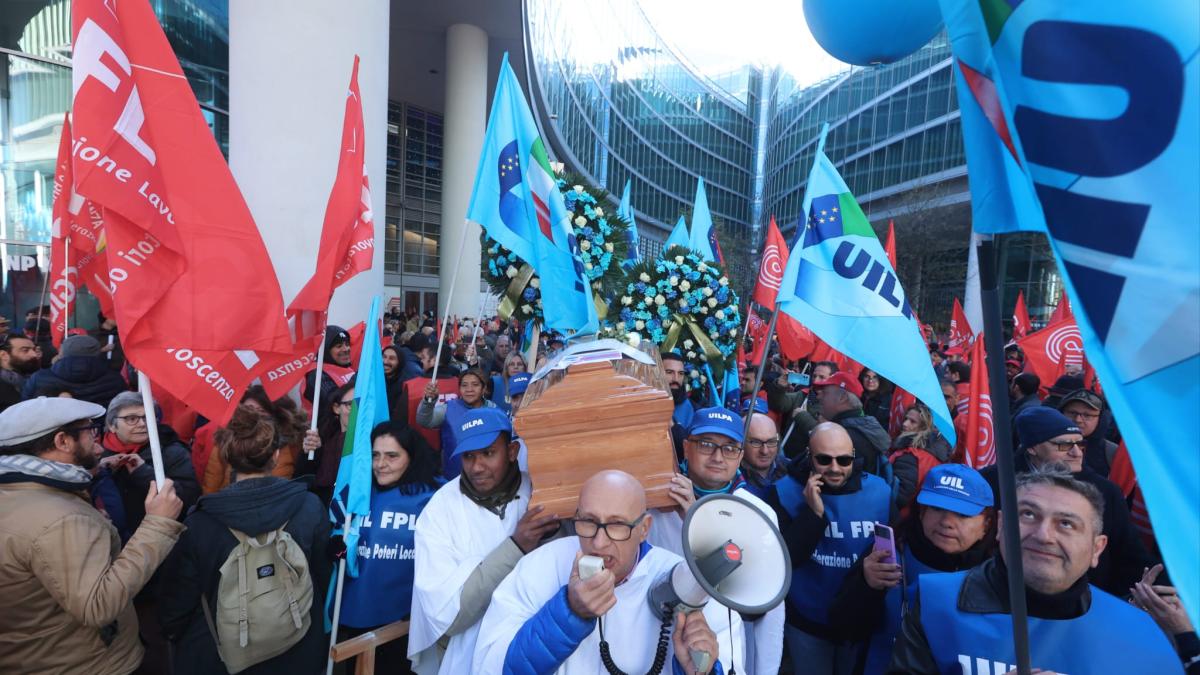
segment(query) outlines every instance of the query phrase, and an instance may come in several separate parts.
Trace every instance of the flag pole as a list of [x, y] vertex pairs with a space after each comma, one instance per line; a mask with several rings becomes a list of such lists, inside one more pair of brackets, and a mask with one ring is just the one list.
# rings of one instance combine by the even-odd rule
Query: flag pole
[[[329, 652], [327, 656], [327, 664], [326, 675], [332, 675], [334, 666], [333, 655], [333, 649], [337, 642], [337, 637], [340, 620], [340, 613], [343, 594], [345, 572], [347, 559], [344, 554], [339, 560], [336, 582], [329, 648]], [[343, 529], [343, 534], [349, 531], [351, 524], [351, 514], [347, 512]]]
[[138, 387], [142, 397], [147, 429], [151, 451], [153, 470], [158, 490], [162, 491], [165, 481], [165, 473], [163, 467], [161, 444], [158, 433], [156, 416], [150, 379], [144, 370], [138, 369]]
[[[64, 252], [63, 278], [69, 287], [69, 262], [70, 238], [68, 235], [64, 242]], [[71, 300], [64, 303], [63, 311], [65, 312], [64, 321], [64, 330], [63, 339], [65, 339], [69, 331]], [[74, 296], [74, 291], [71, 292]]]
[[[311, 431], [317, 431], [320, 394], [321, 384], [323, 377], [323, 373], [325, 346], [325, 341], [328, 324], [328, 315], [325, 316], [325, 323], [317, 349], [317, 358], [312, 396], [312, 411], [309, 429]], [[315, 458], [315, 451], [308, 451], [308, 460], [311, 461]]]
[[[46, 272], [44, 275], [43, 286], [37, 311], [37, 322], [40, 327], [43, 312], [42, 308], [46, 305], [49, 278], [52, 271], [51, 266], [51, 258], [48, 256]], [[35, 344], [38, 336], [38, 332], [35, 328], [34, 338]]]
[[748, 436], [751, 424], [753, 409], [754, 399], [757, 395], [762, 382], [769, 353], [769, 347], [776, 330], [777, 322], [781, 309], [777, 301], [776, 306], [769, 323], [767, 333], [765, 339], [765, 343], [768, 347], [764, 352], [762, 357], [758, 365], [753, 386], [751, 390], [751, 407], [745, 416], [744, 433], [744, 437]]
[[[997, 391], [995, 384], [1005, 382], [1004, 352], [1001, 321], [1001, 311], [996, 264], [995, 245], [992, 236], [980, 235], [978, 257], [987, 369], [990, 391]], [[1019, 530], [1015, 518], [1006, 518], [1001, 544], [1004, 548], [1017, 670], [1020, 675], [1030, 675], [1030, 651], [1027, 623], [1027, 613]], [[1015, 460], [1012, 446], [1012, 434], [1009, 423], [1009, 402], [1006, 395], [991, 396], [993, 426], [1000, 491], [999, 497], [1001, 514], [1016, 514], [1015, 476]]]
[[[446, 327], [449, 319], [450, 304], [454, 294], [465, 248], [465, 244], [468, 232], [464, 231], [461, 239], [456, 261], [452, 274], [451, 281], [446, 302], [446, 313], [442, 322], [439, 336], [431, 382], [436, 385], [438, 377], [438, 371], [440, 367], [441, 355], [445, 338]], [[464, 218], [464, 229], [469, 229], [471, 220]]]

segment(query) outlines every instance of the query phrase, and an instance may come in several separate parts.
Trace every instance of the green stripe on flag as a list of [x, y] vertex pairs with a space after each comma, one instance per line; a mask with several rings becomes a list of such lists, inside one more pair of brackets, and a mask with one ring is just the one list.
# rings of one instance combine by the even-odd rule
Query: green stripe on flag
[[875, 239], [876, 235], [868, 220], [850, 192], [838, 194], [839, 203], [842, 213], [843, 233], [847, 235], [868, 236]]
[[1012, 8], [1006, 0], [979, 0], [980, 8], [989, 33], [990, 43], [995, 44], [999, 37], [1004, 25], [1013, 12]]
[[349, 457], [353, 454], [356, 424], [359, 412], [359, 400], [356, 398], [353, 400], [341, 456], [343, 459]]

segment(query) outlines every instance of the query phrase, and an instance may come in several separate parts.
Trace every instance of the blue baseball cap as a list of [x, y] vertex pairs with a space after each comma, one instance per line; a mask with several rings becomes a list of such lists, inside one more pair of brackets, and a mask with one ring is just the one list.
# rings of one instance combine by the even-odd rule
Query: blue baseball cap
[[507, 432], [511, 438], [512, 432], [511, 420], [507, 414], [497, 408], [491, 407], [485, 407], [470, 410], [459, 421], [454, 430], [456, 445], [450, 457], [454, 457], [464, 453], [485, 449], [493, 444], [501, 432]]
[[942, 464], [928, 470], [916, 499], [917, 503], [950, 511], [969, 517], [977, 516], [986, 508], [994, 506], [994, 495], [991, 487], [978, 471], [962, 464]]
[[747, 414], [753, 410], [753, 412], [765, 415], [769, 413], [769, 410], [767, 401], [757, 396], [743, 402], [741, 406], [741, 411], [743, 415]]
[[707, 433], [714, 433], [727, 436], [739, 443], [744, 442], [744, 430], [742, 421], [731, 411], [723, 407], [710, 407], [698, 411], [694, 414], [691, 424], [688, 429], [688, 434], [692, 436]]
[[508, 381], [508, 396], [523, 395], [527, 389], [532, 376], [528, 373], [519, 373], [510, 377]]

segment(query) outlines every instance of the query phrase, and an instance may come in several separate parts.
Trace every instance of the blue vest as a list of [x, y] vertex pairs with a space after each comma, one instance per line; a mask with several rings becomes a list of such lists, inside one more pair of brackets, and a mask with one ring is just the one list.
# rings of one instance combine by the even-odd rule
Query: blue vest
[[[1166, 637], [1147, 614], [1091, 585], [1091, 607], [1082, 617], [1066, 620], [1029, 619], [1031, 667], [1050, 670], [1061, 675], [1148, 673], [1156, 674], [1183, 673], [1182, 665]], [[919, 579], [921, 622], [940, 673], [970, 675], [1003, 673], [1015, 668], [1011, 616], [1005, 613], [981, 614], [959, 611], [957, 600], [967, 572], [924, 575]]]
[[372, 628], [403, 619], [410, 614], [415, 563], [414, 544], [416, 519], [435, 492], [432, 488], [415, 495], [405, 495], [398, 489], [389, 489], [379, 492], [373, 485], [371, 496], [371, 509], [361, 526], [358, 547], [359, 576], [355, 578], [347, 574], [344, 582], [341, 624], [356, 628]]
[[500, 409], [507, 413], [512, 413], [510, 400], [506, 397], [506, 382], [502, 375], [492, 375], [493, 394], [490, 400]]
[[[828, 625], [828, 609], [850, 568], [856, 561], [873, 536], [874, 522], [888, 523], [890, 514], [891, 492], [886, 482], [874, 475], [861, 473], [861, 490], [841, 495], [822, 494], [822, 500], [829, 525], [810, 559], [806, 561], [793, 561], [793, 578], [788, 594], [789, 606], [805, 620], [822, 625]], [[775, 483], [781, 504], [793, 518], [802, 508], [808, 508], [803, 498], [803, 487], [790, 475]]]
[[446, 409], [444, 421], [440, 429], [443, 475], [447, 481], [451, 480], [461, 474], [461, 456], [450, 457], [457, 444], [455, 432], [460, 426], [466, 415], [471, 409], [459, 398], [454, 398], [446, 403]]
[[939, 571], [919, 561], [911, 552], [910, 547], [905, 547], [902, 554], [903, 577], [904, 583], [889, 590], [885, 596], [885, 611], [883, 623], [870, 638], [864, 675], [879, 675], [886, 671], [892, 654], [895, 637], [899, 632], [903, 617], [916, 596], [918, 579], [923, 575]]

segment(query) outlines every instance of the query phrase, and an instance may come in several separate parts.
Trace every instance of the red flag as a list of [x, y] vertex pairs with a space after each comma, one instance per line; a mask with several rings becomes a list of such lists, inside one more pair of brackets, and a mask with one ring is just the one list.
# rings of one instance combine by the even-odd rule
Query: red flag
[[885, 243], [885, 252], [894, 270], [897, 270], [897, 259], [895, 233], [893, 220], [889, 219], [888, 230]]
[[71, 153], [71, 128], [69, 116], [64, 116], [64, 121], [55, 173], [49, 296], [52, 343], [57, 347], [69, 333], [67, 326], [69, 315], [74, 312], [74, 302], [80, 286], [87, 285], [100, 304], [102, 312], [107, 316], [113, 316], [112, 298], [108, 291], [108, 271], [102, 218], [96, 206], [76, 193], [74, 186]]
[[358, 79], [359, 57], [355, 56], [345, 103], [344, 121], [337, 172], [327, 204], [314, 274], [288, 306], [287, 315], [292, 324], [297, 343], [292, 354], [271, 363], [262, 363], [256, 371], [262, 378], [264, 387], [272, 398], [283, 397], [316, 363], [316, 350], [323, 347], [323, 335], [327, 322], [327, 313], [333, 292], [356, 274], [371, 268], [374, 249], [374, 227], [365, 162], [365, 129]]
[[888, 433], [893, 438], [897, 437], [902, 431], [902, 426], [905, 416], [906, 410], [917, 402], [916, 397], [899, 387], [894, 388], [889, 410], [889, 418]]
[[1017, 300], [1014, 309], [1012, 339], [1018, 340], [1027, 336], [1031, 325], [1023, 293], [1023, 290], [1019, 290]]
[[816, 337], [816, 345], [810, 357], [810, 361], [814, 362], [823, 361], [829, 361], [837, 364], [839, 372], [847, 372], [856, 378], [862, 369], [862, 365], [833, 348], [822, 340]]
[[1051, 324], [1016, 342], [1024, 353], [1026, 361], [1025, 369], [1034, 373], [1039, 377], [1043, 391], [1050, 386], [1070, 368], [1081, 370], [1085, 383], [1093, 382], [1095, 378], [1094, 373], [1086, 360], [1081, 336], [1073, 317], [1068, 313], [1067, 318]]
[[220, 425], [229, 419], [252, 375], [247, 364], [292, 350], [277, 278], [260, 235], [175, 56], [148, 2], [137, 0], [115, 3], [98, 0], [76, 0], [73, 4], [73, 168], [77, 191], [101, 208], [108, 245], [108, 283], [126, 357], [157, 384]]
[[1074, 321], [1068, 297], [1064, 289], [1061, 294], [1059, 301], [1048, 321], [1047, 325], [1057, 323], [1069, 317], [1071, 321]]
[[996, 451], [990, 390], [985, 356], [984, 341], [977, 338], [974, 343], [971, 355], [971, 376], [966, 417], [966, 435], [964, 463], [968, 466], [979, 469], [996, 462]]
[[767, 350], [767, 333], [768, 325], [762, 319], [752, 312], [749, 316], [747, 327], [747, 336], [753, 340], [753, 349], [748, 359], [751, 364], [759, 365]]
[[950, 331], [948, 345], [948, 350], [959, 350], [964, 353], [970, 348], [973, 337], [973, 333], [959, 300], [955, 298], [953, 306], [953, 311], [950, 326]]
[[776, 298], [781, 284], [789, 253], [786, 241], [777, 226], [773, 216], [770, 221], [767, 235], [765, 239], [758, 277], [753, 294], [753, 301], [768, 309], [775, 310]]

